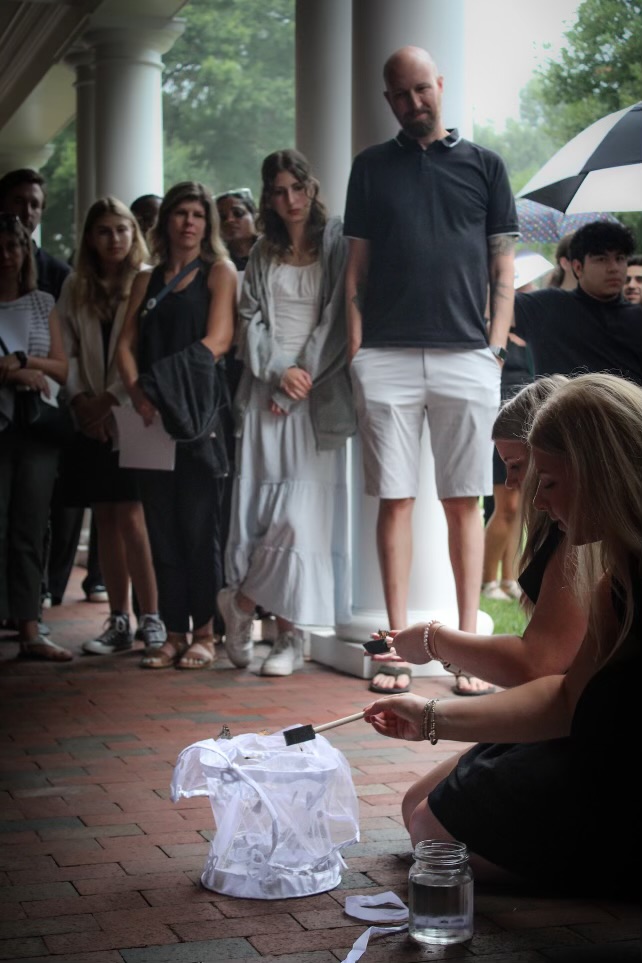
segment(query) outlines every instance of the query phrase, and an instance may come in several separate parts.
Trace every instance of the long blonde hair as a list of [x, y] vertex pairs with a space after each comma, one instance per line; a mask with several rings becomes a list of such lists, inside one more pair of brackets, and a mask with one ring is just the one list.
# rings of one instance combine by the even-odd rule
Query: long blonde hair
[[[634, 607], [634, 580], [639, 581], [642, 575], [642, 388], [622, 378], [607, 374], [589, 374], [575, 377], [557, 390], [536, 414], [529, 435], [531, 446], [565, 459], [574, 496], [568, 526], [569, 542], [577, 544], [588, 531], [598, 537], [600, 542], [578, 546], [579, 565], [575, 576], [579, 597], [588, 596], [602, 571], [609, 573], [614, 591], [620, 595], [624, 617], [616, 644], [624, 638], [632, 623]], [[591, 626], [595, 632], [595, 618], [591, 612]]]
[[[121, 303], [129, 297], [133, 279], [149, 255], [144, 239], [136, 219], [125, 204], [113, 196], [106, 196], [95, 201], [90, 207], [85, 219], [80, 247], [76, 257], [76, 271], [72, 296], [75, 309], [79, 310], [83, 305], [89, 304], [93, 312], [103, 321], [111, 320]], [[129, 221], [132, 227], [133, 235], [132, 246], [122, 264], [116, 280], [109, 280], [103, 277], [101, 263], [98, 255], [90, 241], [90, 234], [96, 222], [106, 215], [114, 215]]]

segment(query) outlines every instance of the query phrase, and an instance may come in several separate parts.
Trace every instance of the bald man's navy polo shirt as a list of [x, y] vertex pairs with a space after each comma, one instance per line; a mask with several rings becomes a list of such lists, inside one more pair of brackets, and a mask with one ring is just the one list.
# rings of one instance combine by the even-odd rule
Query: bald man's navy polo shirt
[[454, 349], [484, 348], [487, 343], [484, 317], [488, 280], [488, 236], [518, 233], [515, 205], [503, 160], [493, 152], [460, 138], [455, 129], [448, 136], [425, 149], [402, 132], [391, 141], [364, 150], [354, 160], [347, 193], [344, 235], [369, 241], [370, 260], [363, 309], [363, 347], [424, 347]]

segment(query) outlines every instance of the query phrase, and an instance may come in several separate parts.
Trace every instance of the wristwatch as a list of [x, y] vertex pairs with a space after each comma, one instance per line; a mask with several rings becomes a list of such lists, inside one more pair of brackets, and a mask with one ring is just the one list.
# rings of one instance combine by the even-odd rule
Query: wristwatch
[[493, 345], [489, 345], [489, 349], [495, 357], [504, 362], [507, 357], [507, 352], [505, 348], [499, 346]]
[[13, 352], [15, 357], [18, 361], [20, 368], [23, 369], [27, 366], [27, 357], [26, 352], [19, 350]]

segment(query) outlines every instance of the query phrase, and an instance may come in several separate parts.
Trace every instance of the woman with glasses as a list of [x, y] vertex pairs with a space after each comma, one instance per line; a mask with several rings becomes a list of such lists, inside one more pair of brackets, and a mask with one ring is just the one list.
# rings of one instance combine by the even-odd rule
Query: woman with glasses
[[307, 160], [295, 150], [279, 150], [263, 160], [259, 224], [264, 233], [252, 250], [245, 274], [240, 309], [241, 354], [245, 367], [235, 401], [239, 434], [226, 565], [227, 586], [219, 595], [219, 604], [225, 623], [225, 643], [229, 658], [240, 668], [248, 665], [252, 656], [252, 622], [257, 606], [276, 615], [278, 638], [260, 671], [263, 675], [284, 676], [303, 666], [303, 626], [332, 625], [346, 618], [348, 585], [345, 442], [356, 426], [347, 366], [344, 285], [346, 246], [340, 219], [328, 219]]
[[21, 656], [50, 661], [68, 661], [73, 657], [69, 651], [39, 634], [38, 621], [46, 535], [51, 497], [57, 472], [59, 449], [57, 444], [20, 423], [20, 410], [28, 398], [27, 392], [38, 392], [44, 398], [53, 398], [57, 385], [65, 384], [68, 366], [64, 351], [59, 319], [51, 295], [36, 289], [36, 274], [30, 235], [16, 216], [0, 213], [0, 619], [17, 622]]

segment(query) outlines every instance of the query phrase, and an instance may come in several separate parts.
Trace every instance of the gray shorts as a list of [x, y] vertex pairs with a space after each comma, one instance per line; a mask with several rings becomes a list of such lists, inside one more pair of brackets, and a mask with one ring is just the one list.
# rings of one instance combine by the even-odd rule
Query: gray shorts
[[490, 349], [458, 350], [407, 348], [361, 348], [352, 361], [351, 372], [362, 445], [366, 494], [388, 499], [416, 498], [418, 492], [421, 437], [427, 416], [439, 499], [492, 494], [492, 427], [499, 408], [501, 369]]

